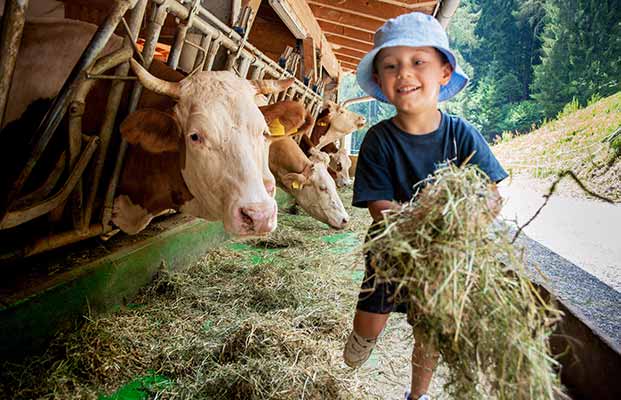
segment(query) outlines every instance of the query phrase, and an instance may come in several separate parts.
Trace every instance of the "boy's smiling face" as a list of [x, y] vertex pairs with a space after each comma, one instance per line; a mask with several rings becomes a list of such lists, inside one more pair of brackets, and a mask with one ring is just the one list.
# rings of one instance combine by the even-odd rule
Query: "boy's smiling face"
[[396, 107], [399, 113], [410, 114], [417, 114], [428, 111], [435, 111], [437, 107], [440, 85], [445, 85], [449, 82], [452, 71], [451, 65], [443, 59], [439, 51], [432, 47], [419, 47], [397, 46], [382, 49], [376, 57], [375, 62], [376, 71], [374, 78], [380, 87], [386, 99]]

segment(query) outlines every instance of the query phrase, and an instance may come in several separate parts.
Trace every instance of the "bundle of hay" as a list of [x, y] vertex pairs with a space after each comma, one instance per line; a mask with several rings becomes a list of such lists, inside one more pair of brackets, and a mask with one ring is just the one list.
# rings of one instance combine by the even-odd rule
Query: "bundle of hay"
[[431, 182], [415, 196], [415, 201], [386, 216], [384, 232], [367, 244], [383, 262], [375, 262], [377, 279], [395, 282], [398, 288], [396, 296], [410, 303], [408, 319], [428, 332], [449, 368], [450, 376], [447, 389], [460, 399], [495, 397], [499, 399], [551, 399], [561, 393], [555, 360], [549, 356], [548, 339], [561, 314], [551, 303], [544, 301], [526, 275], [523, 261], [502, 228], [491, 224], [500, 207], [500, 198], [485, 175], [474, 167], [459, 168], [452, 166], [438, 171]]

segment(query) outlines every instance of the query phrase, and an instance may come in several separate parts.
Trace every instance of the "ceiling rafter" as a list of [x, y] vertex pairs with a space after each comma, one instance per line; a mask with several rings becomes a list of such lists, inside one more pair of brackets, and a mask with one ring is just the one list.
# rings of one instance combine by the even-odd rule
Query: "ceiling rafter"
[[373, 43], [374, 33], [371, 33], [356, 29], [343, 26], [343, 25], [330, 22], [320, 21], [319, 20], [319, 24], [323, 31], [338, 35], [344, 36], [350, 38], [354, 38], [363, 41], [367, 43]]
[[335, 10], [382, 21], [413, 11], [435, 6], [438, 1], [426, 1], [408, 5], [407, 7], [395, 5], [377, 0], [308, 0], [307, 4], [326, 7]]
[[355, 58], [345, 55], [340, 54], [335, 52], [335, 54], [337, 58], [340, 62], [347, 62], [351, 64], [357, 65], [359, 63], [360, 59]]
[[333, 35], [328, 32], [325, 32], [325, 35], [328, 40], [328, 42], [332, 44], [337, 44], [334, 47], [338, 48], [338, 46], [343, 46], [361, 51], [367, 52], [371, 50], [374, 44], [369, 44], [347, 38], [342, 37]]
[[368, 31], [374, 33], [385, 21], [358, 16], [348, 13], [335, 10], [329, 8], [310, 4], [310, 7], [316, 19], [349, 26], [350, 27], [358, 27], [359, 29]]

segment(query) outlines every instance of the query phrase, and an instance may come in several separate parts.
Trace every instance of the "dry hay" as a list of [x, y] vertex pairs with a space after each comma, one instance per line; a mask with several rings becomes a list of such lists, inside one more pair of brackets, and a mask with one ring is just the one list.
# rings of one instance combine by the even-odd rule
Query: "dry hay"
[[[143, 388], [148, 398], [171, 399], [364, 399], [369, 397], [361, 390], [356, 374], [342, 364], [342, 345], [349, 330], [355, 297], [354, 288], [343, 284], [351, 281], [350, 265], [354, 256], [328, 252], [320, 236], [334, 232], [304, 217], [279, 216], [279, 230], [264, 239], [242, 242], [247, 247], [236, 251], [228, 244], [210, 251], [203, 260], [181, 272], [161, 271], [150, 286], [117, 313], [90, 319], [77, 331], [57, 338], [43, 356], [27, 360], [24, 364], [0, 364], [0, 398], [23, 399], [97, 399], [101, 395], [110, 395], [138, 377], [152, 376], [155, 383]], [[302, 234], [297, 227], [299, 221], [306, 228]], [[256, 252], [260, 252], [259, 262], [252, 262]]]
[[502, 226], [490, 225], [499, 209], [495, 206], [497, 198], [486, 177], [474, 167], [459, 168], [451, 166], [439, 171], [417, 195], [414, 202], [386, 216], [383, 233], [367, 244], [377, 255], [376, 272], [379, 279], [395, 282], [398, 288], [397, 293], [401, 300], [410, 302], [409, 319], [430, 334], [442, 356], [449, 366], [450, 376], [447, 388], [457, 399], [476, 399], [493, 397], [510, 400], [523, 399], [552, 399], [561, 392], [558, 375], [555, 371], [557, 364], [550, 356], [548, 339], [560, 314], [553, 304], [544, 301], [527, 277], [523, 260]]

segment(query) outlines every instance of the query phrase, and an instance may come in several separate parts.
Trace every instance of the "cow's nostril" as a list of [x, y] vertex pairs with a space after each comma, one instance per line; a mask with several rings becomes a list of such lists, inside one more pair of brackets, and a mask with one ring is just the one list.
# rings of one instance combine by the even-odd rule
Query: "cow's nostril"
[[343, 218], [342, 223], [342, 225], [346, 225], [348, 223], [348, 219], [347, 218]]
[[240, 211], [241, 218], [243, 223], [247, 225], [252, 226], [253, 222], [253, 220], [252, 218], [245, 209], [241, 208]]

